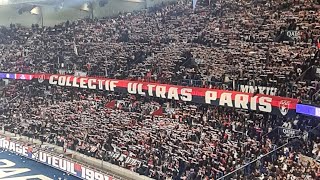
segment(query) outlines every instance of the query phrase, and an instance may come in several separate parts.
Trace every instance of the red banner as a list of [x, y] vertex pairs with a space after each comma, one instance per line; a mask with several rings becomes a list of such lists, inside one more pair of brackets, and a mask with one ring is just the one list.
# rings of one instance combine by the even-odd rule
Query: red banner
[[[243, 109], [260, 111], [285, 116], [293, 116], [296, 112], [296, 107], [298, 100], [296, 99], [260, 94], [253, 96], [253, 94], [234, 91], [230, 91], [215, 89], [190, 87], [144, 82], [110, 79], [106, 78], [84, 77], [77, 77], [68, 75], [46, 74], [35, 74], [27, 76], [38, 80], [39, 84], [45, 81], [52, 85], [57, 85], [61, 86], [74, 87], [99, 90], [112, 91], [125, 93], [136, 94], [143, 96], [149, 96], [161, 98], [177, 100], [189, 102], [201, 103], [219, 106], [223, 106]], [[28, 80], [30, 78], [24, 78]]]

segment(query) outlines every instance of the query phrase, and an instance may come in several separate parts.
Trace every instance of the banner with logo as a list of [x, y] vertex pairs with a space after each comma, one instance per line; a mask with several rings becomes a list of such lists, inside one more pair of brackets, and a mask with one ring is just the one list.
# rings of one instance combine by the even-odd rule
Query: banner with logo
[[258, 86], [246, 85], [239, 85], [238, 90], [242, 92], [249, 93], [253, 93], [258, 92], [260, 94], [264, 94], [274, 96], [277, 94], [278, 89], [273, 87]]
[[73, 87], [96, 90], [135, 94], [143, 96], [149, 96], [167, 99], [177, 100], [181, 101], [208, 104], [218, 106], [223, 106], [265, 112], [283, 116], [294, 116], [298, 100], [296, 99], [260, 94], [253, 96], [253, 93], [248, 93], [215, 89], [180, 86], [165, 84], [154, 83], [112, 79], [91, 77], [77, 77], [68, 75], [48, 74], [33, 74], [28, 76], [37, 79], [39, 83], [43, 83], [45, 81], [51, 85], [56, 85], [60, 86]]
[[277, 38], [276, 36], [276, 40], [277, 42], [284, 41], [290, 41], [299, 40], [301, 38], [300, 31], [292, 30], [287, 30], [289, 31], [284, 31], [281, 33], [280, 34]]
[[300, 31], [294, 30], [289, 30], [285, 32], [287, 37], [288, 37], [293, 40], [298, 39], [300, 39]]
[[18, 154], [22, 156], [24, 156], [30, 159], [35, 160], [44, 164], [48, 165], [57, 169], [71, 174], [79, 178], [89, 180], [111, 180], [116, 179], [113, 177], [94, 170], [82, 165], [71, 161], [67, 159], [62, 158], [37, 149], [35, 149], [31, 146], [25, 146], [21, 144], [11, 141], [10, 140], [0, 136], [0, 148], [5, 149]]
[[107, 153], [110, 158], [111, 156], [111, 158], [120, 162], [125, 162], [125, 164], [129, 164], [129, 165], [138, 167], [140, 166], [142, 162], [138, 160], [133, 157], [131, 157], [128, 155], [126, 155], [122, 153], [118, 152], [108, 151]]
[[289, 137], [293, 137], [301, 135], [301, 131], [299, 130], [285, 128], [279, 127], [278, 129], [279, 135]]

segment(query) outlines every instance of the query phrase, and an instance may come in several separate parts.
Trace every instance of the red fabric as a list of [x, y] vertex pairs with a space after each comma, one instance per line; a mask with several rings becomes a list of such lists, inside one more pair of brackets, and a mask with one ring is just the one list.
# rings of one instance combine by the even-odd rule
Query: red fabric
[[152, 74], [150, 73], [152, 72], [148, 72], [147, 75], [148, 78], [150, 78]]
[[116, 102], [117, 101], [114, 100], [110, 101], [110, 102], [105, 104], [106, 109], [107, 108], [110, 108], [111, 109], [115, 107]]
[[86, 67], [87, 65], [87, 70], [90, 71], [91, 67], [91, 65], [92, 64], [88, 63], [87, 63]]
[[317, 48], [320, 49], [320, 42], [317, 43]]
[[76, 171], [82, 171], [81, 165], [77, 163], [75, 163], [74, 168]]
[[163, 109], [161, 106], [160, 108], [152, 113], [153, 116], [162, 116], [163, 114]]

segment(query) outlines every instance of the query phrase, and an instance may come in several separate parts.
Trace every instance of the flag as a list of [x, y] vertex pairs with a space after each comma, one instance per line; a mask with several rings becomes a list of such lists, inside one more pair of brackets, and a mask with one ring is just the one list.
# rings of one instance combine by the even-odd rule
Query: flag
[[197, 0], [192, 0], [193, 10], [195, 10], [196, 6]]
[[32, 75], [26, 74], [15, 74], [15, 79], [29, 80], [31, 80], [32, 79]]
[[74, 47], [74, 52], [78, 57], [78, 52], [77, 47], [75, 42], [75, 40], [73, 45]]
[[5, 76], [6, 79], [15, 79], [16, 77], [16, 75], [15, 74], [7, 73]]
[[153, 116], [162, 116], [163, 114], [163, 109], [161, 106], [160, 108], [152, 113]]
[[105, 104], [105, 107], [111, 109], [115, 107], [116, 102], [117, 101], [114, 100], [110, 101], [110, 102]]
[[91, 11], [91, 7], [89, 3], [84, 3], [80, 8], [80, 10], [84, 11], [89, 12]]

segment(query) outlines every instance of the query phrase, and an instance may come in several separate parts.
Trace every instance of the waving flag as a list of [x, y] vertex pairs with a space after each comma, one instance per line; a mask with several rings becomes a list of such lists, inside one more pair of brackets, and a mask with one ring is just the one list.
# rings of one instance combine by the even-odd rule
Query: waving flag
[[111, 109], [115, 107], [116, 101], [114, 100], [111, 101], [105, 104], [105, 107]]
[[162, 107], [158, 107], [160, 108], [158, 109], [151, 114], [154, 116], [163, 116], [163, 108]]
[[78, 50], [75, 42], [75, 40], [73, 44], [74, 52], [78, 57]]

